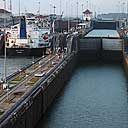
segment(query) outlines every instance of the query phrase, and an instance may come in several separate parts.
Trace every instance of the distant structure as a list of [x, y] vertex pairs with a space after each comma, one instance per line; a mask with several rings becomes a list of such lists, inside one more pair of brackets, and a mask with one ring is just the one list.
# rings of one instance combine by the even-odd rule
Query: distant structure
[[2, 9], [0, 9], [0, 22], [3, 22], [4, 18], [8, 21], [12, 20], [11, 19], [12, 13], [6, 10]]
[[25, 15], [27, 19], [28, 18], [35, 17], [35, 14], [31, 13], [27, 13], [26, 11]]
[[128, 18], [128, 14], [126, 13], [109, 13], [105, 14], [100, 14], [96, 17], [99, 19], [104, 19], [102, 18], [107, 19], [120, 20], [127, 19]]
[[91, 20], [93, 16], [91, 11], [88, 9], [86, 9], [83, 13], [83, 20], [88, 21], [90, 21]]

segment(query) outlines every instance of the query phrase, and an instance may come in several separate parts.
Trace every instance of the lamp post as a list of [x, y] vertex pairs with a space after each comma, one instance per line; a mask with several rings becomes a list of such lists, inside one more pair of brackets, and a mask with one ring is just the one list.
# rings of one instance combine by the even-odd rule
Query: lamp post
[[40, 0], [38, 3], [39, 7], [38, 12], [40, 17]]
[[56, 14], [55, 13], [56, 6], [53, 6], [54, 10], [53, 23], [52, 22], [53, 34], [55, 31], [55, 18]]
[[12, 14], [12, 1], [10, 0], [10, 11]]
[[52, 4], [50, 2], [50, 15], [52, 11], [51, 12]]
[[78, 18], [78, 3], [79, 5], [78, 0], [76, 4], [77, 4], [77, 20]]
[[70, 12], [70, 5], [70, 1], [66, 1], [66, 9], [68, 18], [67, 25], [67, 29], [69, 33], [70, 29], [70, 13], [68, 15], [68, 12]]
[[4, 49], [4, 81], [6, 84], [6, 28], [5, 30], [6, 24], [6, 19], [5, 15], [6, 5], [6, 0], [2, 0], [4, 1], [4, 44], [5, 42]]
[[81, 7], [82, 5], [82, 22], [83, 20], [83, 7], [84, 5], [82, 3]]
[[123, 2], [122, 5], [122, 13], [125, 13], [125, 2]]
[[20, 9], [21, 5], [20, 4], [20, 0], [19, 1], [19, 18], [20, 16]]
[[53, 7], [54, 11], [54, 15], [55, 15], [55, 11], [57, 10], [55, 10], [56, 8], [55, 4]]
[[8, 87], [6, 76], [7, 71], [6, 62], [6, 28], [5, 30], [6, 26], [6, 18], [5, 14], [6, 10], [6, 0], [2, 0], [4, 1], [4, 78], [3, 89], [7, 89], [7, 100], [9, 98], [8, 95], [9, 85]]
[[86, 1], [86, 7], [88, 10], [88, 1]]
[[128, 0], [127, 1], [127, 8], [126, 6], [127, 12], [127, 22], [128, 20]]
[[62, 12], [61, 3], [62, 3], [61, 0], [60, 1], [60, 16]]

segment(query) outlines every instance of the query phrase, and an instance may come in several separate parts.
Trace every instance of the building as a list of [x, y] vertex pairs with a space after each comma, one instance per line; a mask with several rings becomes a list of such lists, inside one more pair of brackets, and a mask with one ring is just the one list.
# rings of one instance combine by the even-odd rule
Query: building
[[6, 26], [11, 23], [9, 22], [12, 22], [12, 13], [6, 10], [2, 9], [0, 9], [0, 27], [3, 27], [4, 25], [4, 19], [6, 19]]
[[86, 21], [90, 21], [91, 20], [93, 16], [91, 11], [88, 9], [84, 11], [83, 14], [83, 19]]
[[6, 10], [2, 9], [0, 9], [0, 19], [2, 19], [6, 18], [7, 20], [11, 20], [10, 19], [12, 15], [12, 13]]

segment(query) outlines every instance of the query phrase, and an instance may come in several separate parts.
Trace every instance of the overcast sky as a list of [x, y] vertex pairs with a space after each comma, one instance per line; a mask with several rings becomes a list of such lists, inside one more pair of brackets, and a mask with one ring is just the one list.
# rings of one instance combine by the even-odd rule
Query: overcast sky
[[[126, 0], [123, 1], [123, 0], [90, 0], [87, 1], [85, 0], [20, 0], [21, 2], [21, 12], [25, 12], [25, 9], [28, 12], [38, 13], [37, 12], [39, 9], [39, 1], [40, 1], [40, 10], [41, 14], [49, 14], [50, 12], [53, 13], [53, 7], [55, 4], [56, 8], [56, 13], [59, 14], [60, 12], [60, 8], [61, 6], [61, 10], [64, 11], [64, 15], [77, 15], [77, 1], [78, 1], [78, 11], [80, 16], [82, 13], [82, 3], [83, 5], [83, 9], [90, 8], [93, 12], [94, 10], [98, 13], [118, 12], [126, 12], [126, 4], [127, 6]], [[12, 9], [13, 13], [18, 14], [19, 10], [19, 0], [13, 0], [12, 1]], [[3, 0], [0, 0], [0, 5], [2, 9], [3, 7]], [[6, 0], [7, 5], [7, 9], [9, 9], [9, 1], [11, 0]]]

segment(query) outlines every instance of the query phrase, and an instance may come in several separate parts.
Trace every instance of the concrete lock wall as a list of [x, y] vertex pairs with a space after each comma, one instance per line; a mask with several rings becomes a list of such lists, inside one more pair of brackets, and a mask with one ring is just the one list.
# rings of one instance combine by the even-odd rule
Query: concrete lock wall
[[30, 92], [26, 96], [21, 103], [14, 108], [14, 110], [10, 111], [11, 112], [7, 115], [6, 116], [0, 124], [0, 128], [32, 128], [36, 127], [37, 124], [41, 117], [46, 111], [50, 105], [53, 101], [56, 96], [59, 92], [64, 86], [66, 81], [70, 78], [71, 73], [72, 73], [76, 63], [76, 55], [77, 54], [73, 53], [72, 54], [65, 58], [62, 63], [57, 66], [48, 76], [45, 80], [42, 80], [42, 82]]
[[61, 69], [58, 68], [57, 72], [59, 72], [56, 77], [49, 86], [47, 86], [43, 93], [43, 113], [45, 113], [47, 109], [53, 101], [54, 97], [58, 94], [63, 87], [64, 87], [66, 81], [67, 82], [69, 80], [72, 73], [74, 69], [74, 67], [76, 64], [76, 58], [73, 58], [75, 59], [71, 59], [73, 60], [66, 63], [68, 64], [65, 63], [62, 67], [59, 68]]
[[88, 61], [94, 60], [98, 60], [109, 61], [107, 60], [114, 61], [122, 61], [123, 56], [122, 51], [123, 45], [123, 41], [121, 39], [115, 38], [99, 38], [92, 37], [88, 38], [81, 38], [79, 42], [79, 59], [83, 61], [83, 60]]
[[126, 77], [128, 77], [128, 60], [126, 54], [124, 54], [123, 57], [123, 63], [125, 74], [126, 72]]
[[102, 44], [103, 50], [109, 50], [122, 51], [122, 46], [123, 44], [121, 39], [102, 39]]
[[113, 21], [100, 21], [102, 22], [98, 21], [93, 21], [93, 28], [96, 29], [111, 29], [116, 30], [117, 29], [119, 25], [118, 24], [120, 23]]
[[78, 46], [79, 48], [79, 59], [83, 61], [87, 61], [96, 60], [99, 58], [102, 45], [102, 41], [101, 38], [84, 38], [80, 39]]
[[102, 59], [105, 61], [109, 60], [114, 61], [122, 61], [123, 55], [123, 51], [122, 53], [123, 49], [123, 43], [122, 39], [102, 39], [102, 50], [103, 48], [102, 53]]
[[99, 38], [84, 38], [80, 39], [79, 49], [82, 50], [97, 50], [101, 49], [101, 39]]
[[124, 39], [124, 52], [127, 53], [128, 53], [128, 38], [126, 36]]

